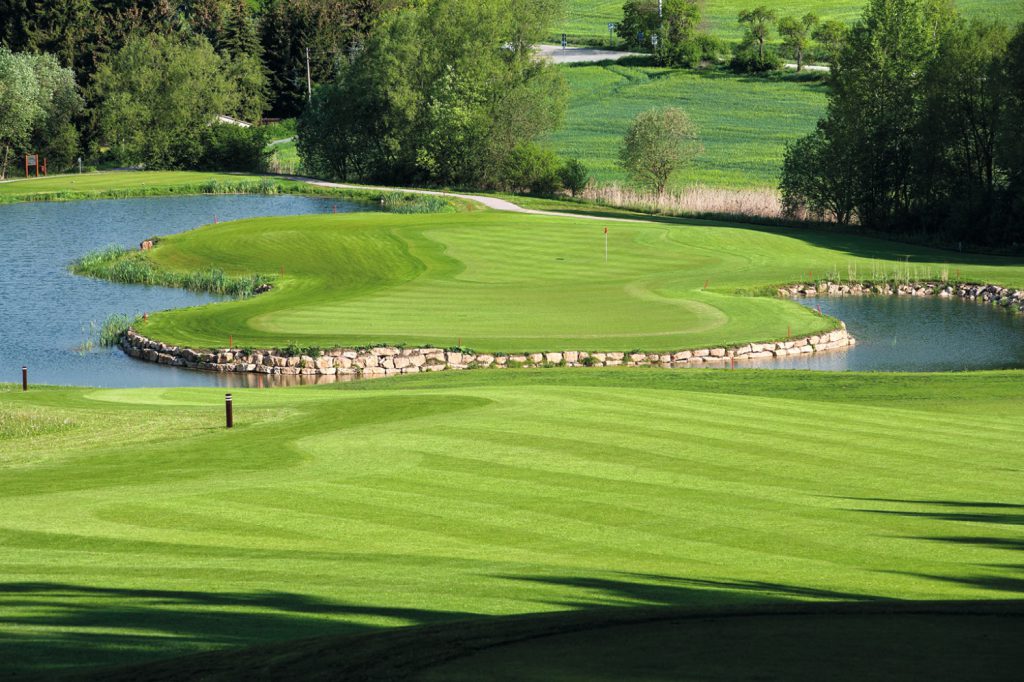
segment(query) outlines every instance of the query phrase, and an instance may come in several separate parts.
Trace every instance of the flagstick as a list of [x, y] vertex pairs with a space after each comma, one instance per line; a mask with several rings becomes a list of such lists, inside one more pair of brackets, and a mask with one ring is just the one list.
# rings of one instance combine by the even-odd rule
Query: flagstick
[[608, 228], [605, 226], [604, 230], [605, 250], [604, 259], [607, 264], [608, 258]]

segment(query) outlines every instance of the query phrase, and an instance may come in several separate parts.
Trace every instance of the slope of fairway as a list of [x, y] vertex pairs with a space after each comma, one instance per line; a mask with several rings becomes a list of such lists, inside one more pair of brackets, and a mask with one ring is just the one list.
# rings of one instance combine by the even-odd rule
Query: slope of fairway
[[[607, 23], [621, 21], [624, 0], [568, 0], [565, 21], [554, 27], [553, 34], [567, 33], [574, 39], [606, 44], [609, 39]], [[801, 16], [808, 12], [815, 12], [819, 17], [852, 23], [860, 17], [866, 4], [865, 0], [841, 0], [837, 2], [827, 2], [823, 0], [784, 0], [770, 5], [780, 16], [791, 15]], [[738, 12], [751, 9], [758, 3], [739, 0], [708, 0], [703, 6], [703, 16], [712, 34], [728, 40], [739, 40], [743, 33], [737, 22]], [[960, 0], [955, 4], [966, 17], [989, 20], [998, 19], [1011, 23], [1018, 21], [1024, 16], [1024, 6], [1015, 0]], [[615, 44], [621, 44], [621, 40], [616, 37]]]
[[678, 173], [673, 182], [680, 187], [695, 184], [733, 188], [776, 186], [786, 144], [812, 131], [826, 108], [826, 87], [820, 82], [803, 80], [794, 76], [777, 80], [737, 76], [722, 70], [697, 71], [611, 65], [571, 65], [561, 69], [570, 87], [569, 104], [564, 125], [547, 139], [554, 149], [566, 158], [580, 158], [598, 182], [624, 182], [627, 178], [617, 163], [617, 150], [635, 114], [655, 107], [680, 106], [692, 118], [704, 149], [692, 167]]
[[[446, 347], [460, 344], [482, 352], [670, 350], [783, 338], [813, 333], [835, 324], [800, 305], [775, 298], [739, 295], [735, 292], [835, 272], [837, 277], [855, 271], [867, 279], [891, 275], [909, 255], [915, 277], [935, 276], [953, 254], [862, 238], [780, 230], [774, 231], [677, 221], [611, 223], [608, 260], [604, 261], [602, 224], [598, 221], [481, 211], [476, 213], [425, 215], [354, 214], [255, 219], [209, 226], [163, 239], [150, 254], [159, 267], [195, 271], [214, 266], [239, 275], [260, 272], [279, 277], [273, 291], [245, 300], [155, 314], [139, 331], [172, 344], [223, 347], [231, 336], [238, 347], [282, 347], [291, 343], [329, 347], [381, 343]], [[1024, 281], [1024, 268], [1011, 259], [977, 258], [958, 266], [964, 279], [1012, 284]]]
[[610, 608], [743, 608], [767, 602], [815, 600], [1010, 598], [1024, 592], [1020, 555], [1024, 450], [1012, 409], [1024, 398], [1024, 374], [1017, 372], [949, 375], [832, 375], [721, 370], [674, 373], [642, 369], [449, 373], [328, 388], [235, 391], [236, 429], [222, 429], [222, 393], [214, 390], [0, 390], [0, 670], [42, 673], [73, 665], [110, 665], [224, 647], [496, 615]]

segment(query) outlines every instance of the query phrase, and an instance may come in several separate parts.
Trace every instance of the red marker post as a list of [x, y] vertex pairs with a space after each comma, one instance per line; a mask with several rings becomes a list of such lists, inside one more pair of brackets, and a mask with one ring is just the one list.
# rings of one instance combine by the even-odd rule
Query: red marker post
[[604, 259], [606, 263], [608, 260], [608, 227], [606, 226], [603, 231], [604, 233]]

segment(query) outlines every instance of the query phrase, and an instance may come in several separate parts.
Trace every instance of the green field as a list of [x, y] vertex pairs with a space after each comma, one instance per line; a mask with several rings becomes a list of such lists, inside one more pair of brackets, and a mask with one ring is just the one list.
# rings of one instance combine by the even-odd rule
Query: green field
[[[548, 622], [548, 630], [566, 632], [653, 609], [743, 610], [803, 601], [990, 599], [1021, 597], [1024, 579], [1020, 564], [1024, 446], [1012, 409], [1024, 399], [1022, 372], [910, 376], [707, 370], [537, 370], [449, 373], [320, 388], [235, 391], [236, 429], [222, 429], [222, 392], [212, 389], [118, 390], [36, 388], [26, 393], [0, 388], [0, 568], [0, 672], [51, 673], [69, 666], [113, 665], [198, 651], [321, 635], [354, 635], [414, 624], [468, 623], [454, 638], [514, 637], [518, 622], [478, 617], [546, 612], [572, 612]], [[371, 640], [338, 645], [280, 645], [268, 655], [277, 661], [305, 650], [314, 669], [362, 654], [376, 665], [392, 664]], [[657, 651], [636, 665], [670, 665], [675, 650], [652, 646], [651, 626], [642, 626], [636, 652]], [[429, 661], [439, 648], [419, 631], [410, 631], [400, 655]], [[798, 637], [782, 645], [797, 653], [817, 640]], [[855, 648], [859, 635], [838, 620], [839, 634]], [[469, 659], [456, 667], [470, 680], [479, 663]], [[270, 665], [252, 653], [233, 664]]]
[[[325, 347], [385, 344], [464, 346], [487, 352], [583, 350], [664, 351], [800, 336], [832, 327], [833, 322], [798, 304], [772, 297], [737, 295], [737, 291], [825, 276], [848, 277], [851, 272], [876, 280], [907, 268], [897, 262], [910, 256], [912, 277], [937, 276], [956, 254], [866, 239], [786, 229], [762, 230], [681, 221], [613, 223], [609, 229], [609, 261], [603, 261], [603, 221], [481, 212], [426, 215], [348, 214], [255, 219], [212, 225], [161, 240], [148, 257], [161, 270], [188, 272], [217, 267], [236, 275], [259, 273], [278, 277], [273, 291], [244, 300], [153, 314], [140, 332], [178, 346], [226, 347], [230, 335], [239, 347], [282, 347], [289, 344]], [[964, 279], [1013, 285], [1024, 281], [1024, 268], [1014, 259], [975, 257], [955, 261]]]
[[14, 201], [35, 200], [72, 195], [76, 198], [102, 197], [113, 194], [134, 195], [147, 195], [173, 194], [181, 191], [192, 192], [201, 185], [212, 182], [258, 182], [260, 178], [252, 175], [197, 172], [191, 171], [129, 172], [110, 172], [62, 175], [47, 177], [11, 180], [0, 183], [0, 204]]
[[[624, 1], [620, 0], [568, 0], [565, 21], [551, 29], [554, 36], [565, 32], [575, 41], [608, 45], [609, 34], [607, 28], [607, 23], [621, 21]], [[768, 4], [781, 16], [790, 15], [800, 16], [812, 10], [821, 17], [852, 23], [860, 16], [866, 3], [860, 0], [844, 0], [840, 2], [826, 2], [822, 0], [790, 0]], [[759, 3], [734, 0], [710, 0], [704, 4], [704, 17], [709, 30], [714, 34], [725, 39], [738, 40], [742, 34], [737, 22], [739, 11], [756, 7]], [[1017, 0], [961, 0], [955, 4], [966, 16], [987, 19], [1001, 19], [1008, 22], [1017, 22], [1024, 18], [1024, 6]], [[616, 44], [621, 42], [616, 37]]]
[[698, 184], [731, 188], [777, 186], [785, 144], [811, 132], [825, 110], [826, 88], [822, 82], [790, 76], [776, 80], [742, 77], [720, 70], [697, 71], [611, 65], [581, 65], [562, 67], [569, 86], [570, 98], [565, 123], [547, 141], [561, 156], [583, 160], [597, 182], [626, 182], [626, 175], [616, 164], [619, 145], [634, 115], [654, 107], [678, 106], [688, 113], [696, 125], [704, 150], [691, 168], [676, 175], [675, 186]]

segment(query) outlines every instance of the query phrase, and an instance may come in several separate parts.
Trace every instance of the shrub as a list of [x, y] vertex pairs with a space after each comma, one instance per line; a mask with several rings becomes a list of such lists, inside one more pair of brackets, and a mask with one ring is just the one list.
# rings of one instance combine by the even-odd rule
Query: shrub
[[222, 170], [256, 172], [265, 171], [269, 154], [267, 150], [268, 135], [265, 129], [254, 127], [247, 128], [229, 124], [216, 124], [211, 126], [203, 133], [202, 140], [203, 153], [197, 167], [209, 170]]
[[570, 159], [564, 163], [560, 170], [560, 178], [562, 186], [574, 197], [586, 189], [590, 183], [591, 179], [589, 172], [584, 164], [577, 159]]
[[502, 167], [503, 187], [514, 192], [528, 191], [533, 194], [544, 195], [552, 195], [561, 188], [560, 165], [556, 154], [533, 143], [518, 145], [506, 158]]

